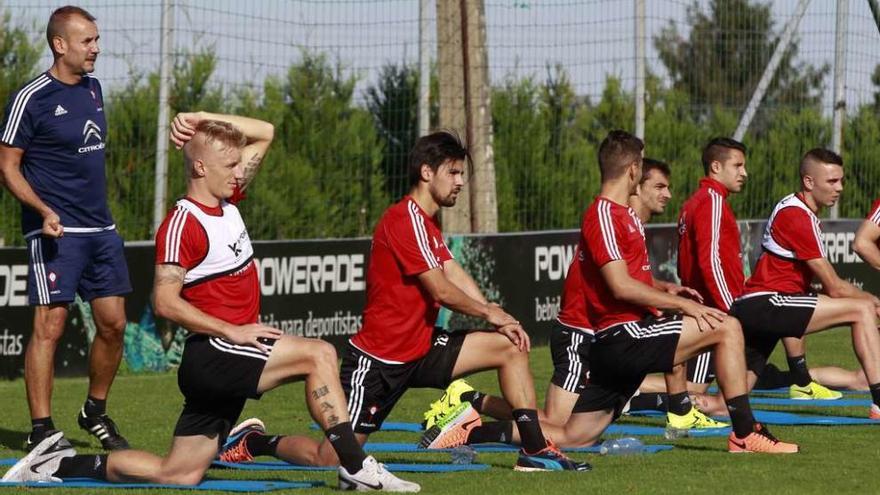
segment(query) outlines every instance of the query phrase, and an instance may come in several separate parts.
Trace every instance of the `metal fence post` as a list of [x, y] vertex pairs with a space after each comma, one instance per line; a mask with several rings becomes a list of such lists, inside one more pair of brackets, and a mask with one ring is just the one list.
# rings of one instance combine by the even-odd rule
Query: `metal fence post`
[[167, 181], [168, 142], [169, 122], [170, 118], [169, 97], [169, 90], [171, 75], [172, 53], [173, 39], [172, 35], [173, 13], [173, 5], [172, 0], [163, 0], [162, 5], [160, 49], [159, 88], [156, 144], [155, 183], [153, 207], [153, 234], [157, 231], [166, 213]]
[[645, 121], [646, 117], [645, 100], [645, 47], [646, 43], [645, 34], [645, 0], [634, 0], [635, 14], [635, 78], [636, 82], [635, 91], [635, 135], [644, 140], [645, 132]]
[[[832, 138], [831, 148], [835, 153], [842, 154], [843, 140], [843, 125], [846, 114], [845, 82], [847, 18], [848, 14], [849, 0], [838, 0], [836, 16], [835, 41], [834, 84], [833, 105]], [[830, 217], [836, 220], [839, 216], [839, 202], [834, 204], [830, 210]]]

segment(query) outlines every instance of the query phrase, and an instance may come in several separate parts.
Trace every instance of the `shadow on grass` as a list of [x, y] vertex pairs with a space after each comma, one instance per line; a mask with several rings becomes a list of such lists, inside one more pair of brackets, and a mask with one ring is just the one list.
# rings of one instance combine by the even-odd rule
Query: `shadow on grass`
[[[29, 432], [25, 431], [11, 430], [0, 427], [0, 448], [10, 449], [9, 450], [25, 452], [26, 450], [25, 446]], [[67, 438], [75, 448], [85, 448], [90, 447], [90, 444], [75, 439]]]

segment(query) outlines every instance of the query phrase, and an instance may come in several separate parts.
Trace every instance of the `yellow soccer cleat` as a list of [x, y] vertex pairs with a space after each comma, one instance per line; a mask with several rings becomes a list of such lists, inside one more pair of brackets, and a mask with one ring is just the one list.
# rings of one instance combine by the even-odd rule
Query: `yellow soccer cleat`
[[461, 395], [475, 390], [463, 379], [459, 379], [452, 382], [447, 388], [443, 396], [437, 401], [431, 403], [429, 410], [425, 412], [423, 416], [425, 420], [423, 426], [426, 431], [435, 425], [445, 416], [449, 415], [457, 406], [461, 404]]
[[830, 389], [812, 380], [808, 385], [802, 387], [795, 384], [791, 384], [789, 391], [791, 400], [836, 400], [841, 398], [843, 394], [838, 391]]
[[667, 413], [667, 423], [664, 437], [669, 440], [685, 437], [689, 436], [689, 430], [694, 429], [706, 429], [725, 428], [730, 425], [724, 422], [718, 421], [706, 415], [694, 406], [686, 415], [679, 415], [671, 413]]

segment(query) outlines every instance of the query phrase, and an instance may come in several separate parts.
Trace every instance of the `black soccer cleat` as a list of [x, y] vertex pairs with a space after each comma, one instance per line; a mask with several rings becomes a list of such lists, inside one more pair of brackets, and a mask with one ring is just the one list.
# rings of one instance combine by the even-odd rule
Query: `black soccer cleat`
[[78, 425], [101, 442], [102, 448], [109, 451], [130, 449], [130, 446], [126, 439], [120, 434], [114, 421], [106, 414], [91, 416], [86, 415], [83, 408], [78, 415], [77, 420]]

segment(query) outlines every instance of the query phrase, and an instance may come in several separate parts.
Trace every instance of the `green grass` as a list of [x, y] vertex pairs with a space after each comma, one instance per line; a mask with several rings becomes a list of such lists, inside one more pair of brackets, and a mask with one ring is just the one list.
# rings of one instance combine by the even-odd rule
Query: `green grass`
[[[420, 483], [427, 493], [572, 493], [577, 492], [602, 493], [829, 493], [872, 492], [875, 481], [869, 474], [880, 458], [880, 427], [787, 427], [775, 426], [772, 431], [783, 439], [799, 442], [802, 452], [793, 456], [735, 455], [726, 453], [725, 438], [681, 439], [672, 452], [626, 457], [579, 456], [595, 465], [592, 473], [514, 473], [511, 468], [515, 460], [514, 454], [480, 454], [477, 461], [492, 465], [488, 472], [456, 474], [413, 474], [404, 477]], [[120, 376], [113, 388], [109, 410], [133, 445], [156, 453], [165, 453], [182, 402], [174, 374]], [[250, 401], [242, 417], [259, 416], [273, 432], [306, 434], [321, 437], [307, 428], [311, 421], [304, 406], [302, 384], [293, 384], [267, 394], [261, 401]], [[0, 382], [4, 414], [0, 420], [0, 457], [22, 456], [21, 447], [29, 427], [23, 381]], [[86, 379], [58, 379], [54, 397], [55, 423], [64, 430], [79, 452], [96, 452], [95, 443], [76, 427], [75, 415], [86, 393]], [[837, 330], [808, 339], [808, 360], [812, 366], [835, 365], [856, 368], [848, 332]], [[336, 486], [335, 473], [210, 472], [212, 477], [260, 479], [324, 480], [331, 488], [311, 490], [324, 492]], [[391, 420], [419, 421], [424, 407], [440, 393], [432, 390], [409, 390], [392, 414]], [[541, 347], [532, 351], [532, 365], [541, 401], [551, 370], [548, 349]], [[384, 462], [425, 460], [448, 461], [446, 454], [384, 454], [379, 457]], [[483, 391], [497, 392], [495, 374], [485, 373], [472, 377], [471, 382]], [[808, 412], [864, 417], [867, 412], [864, 408], [824, 408]], [[407, 433], [382, 433], [372, 436], [372, 441], [416, 441], [416, 435]], [[87, 493], [76, 489], [51, 489], [35, 493]], [[172, 493], [172, 491], [126, 490], [125, 494], [150, 493]], [[785, 368], [784, 361], [777, 351], [774, 360]], [[660, 424], [660, 420], [637, 420], [644, 424]], [[648, 438], [648, 442], [663, 442], [660, 438]]]

